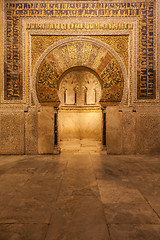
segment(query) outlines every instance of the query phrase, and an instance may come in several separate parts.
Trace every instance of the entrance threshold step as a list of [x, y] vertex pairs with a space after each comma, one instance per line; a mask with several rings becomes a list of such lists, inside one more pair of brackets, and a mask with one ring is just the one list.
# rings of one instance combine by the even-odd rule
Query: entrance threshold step
[[60, 140], [59, 145], [61, 149], [61, 152], [81, 152], [86, 153], [90, 152], [93, 153], [95, 152], [100, 153], [104, 150], [102, 146], [102, 142], [100, 141], [93, 140], [89, 139], [81, 139], [83, 140], [77, 139], [72, 139], [70, 140], [61, 141]]

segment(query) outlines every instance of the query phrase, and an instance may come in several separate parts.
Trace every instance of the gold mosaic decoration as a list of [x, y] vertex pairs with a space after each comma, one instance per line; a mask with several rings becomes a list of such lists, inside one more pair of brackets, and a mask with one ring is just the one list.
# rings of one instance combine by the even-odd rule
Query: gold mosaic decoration
[[122, 37], [122, 35], [118, 36], [119, 35], [115, 36], [117, 35], [111, 36], [106, 36], [100, 35], [102, 36], [92, 36], [92, 37], [102, 41], [103, 42], [107, 44], [113, 48], [118, 54], [121, 58], [124, 63], [124, 64], [126, 68], [128, 74], [128, 42], [129, 40], [127, 35], [123, 35]]
[[[31, 48], [32, 66], [32, 73], [34, 68], [34, 67], [38, 59], [41, 55], [48, 47], [52, 45], [56, 42], [63, 39], [72, 36], [33, 36], [35, 35], [31, 36]], [[117, 35], [111, 36], [95, 36], [93, 35], [89, 37], [98, 39], [112, 47], [119, 55], [124, 63], [125, 66], [128, 73], [128, 36], [115, 36]]]
[[[78, 1], [32, 1], [17, 1], [16, 3], [13, 1], [4, 1], [4, 6], [5, 32], [4, 39], [5, 59], [7, 68], [5, 73], [4, 86], [4, 100], [23, 100], [25, 94], [23, 91], [24, 84], [24, 79], [22, 79], [23, 67], [22, 59], [23, 57], [21, 45], [22, 43], [22, 23], [25, 18], [27, 20], [32, 19], [32, 23], [26, 29], [26, 33], [33, 30], [36, 31], [41, 30], [39, 25], [33, 24], [33, 19], [39, 19], [44, 29], [49, 29], [60, 32], [56, 35], [62, 35], [62, 31], [84, 31], [94, 31], [101, 32], [105, 29], [115, 31], [121, 31], [122, 30], [131, 31], [132, 27], [132, 21], [137, 21], [136, 34], [139, 38], [137, 45], [136, 62], [137, 82], [137, 99], [156, 99], [156, 67], [156, 31], [156, 21], [157, 17], [156, 12], [157, 1], [149, 0], [136, 2], [135, 0], [129, 1], [113, 1], [105, 2], [93, 1], [84, 2]], [[125, 64], [127, 63], [125, 55], [121, 53], [121, 49], [126, 45], [120, 41], [120, 45], [115, 43], [118, 48], [117, 51], [124, 56], [121, 56]], [[92, 19], [93, 17], [98, 19], [103, 17], [110, 21], [108, 23], [92, 23]], [[74, 19], [75, 16], [75, 19], [80, 18], [80, 21], [75, 23], [66, 23], [66, 19]], [[114, 19], [117, 20], [119, 19], [123, 22], [129, 21], [130, 22], [123, 26], [123, 23], [114, 23]], [[52, 25], [43, 24], [43, 19], [49, 19]], [[52, 23], [53, 18], [65, 22], [63, 23]], [[89, 19], [90, 23], [81, 23], [84, 17]]]
[[31, 38], [31, 64], [32, 68], [31, 66], [32, 72], [33, 72], [34, 67], [38, 59], [45, 50], [50, 46], [56, 42], [65, 38], [69, 36], [50, 36], [52, 35], [48, 36], [38, 35], [39, 36], [32, 35]]
[[60, 76], [67, 70], [74, 67], [78, 66], [82, 66], [87, 67], [93, 70], [98, 74], [102, 81], [103, 92], [101, 102], [120, 102], [123, 94], [123, 90], [124, 82], [123, 76], [120, 65], [113, 55], [107, 50], [103, 47], [95, 43], [84, 40], [73, 40], [72, 42], [68, 42], [61, 45], [51, 51], [45, 58], [41, 64], [38, 70], [36, 85], [38, 99], [40, 103], [48, 102], [58, 102], [57, 87], [59, 83]]
[[103, 87], [104, 89], [102, 97], [101, 102], [118, 102], [121, 100], [123, 92], [123, 87], [124, 85], [122, 72], [120, 67], [119, 64], [115, 58], [113, 58], [108, 64], [103, 71], [100, 76], [103, 81]]
[[37, 86], [36, 84], [37, 90], [37, 96], [39, 100], [40, 103], [47, 102], [58, 102], [59, 100], [57, 93], [57, 83], [59, 75], [53, 65], [48, 64], [46, 60], [43, 60], [42, 64], [41, 65], [37, 74]]

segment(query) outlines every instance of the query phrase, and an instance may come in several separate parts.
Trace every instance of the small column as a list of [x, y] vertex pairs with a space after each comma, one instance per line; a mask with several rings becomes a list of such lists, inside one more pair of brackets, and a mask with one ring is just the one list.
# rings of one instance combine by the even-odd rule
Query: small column
[[103, 123], [103, 129], [102, 132], [103, 130], [102, 138], [103, 148], [106, 148], [106, 107], [103, 107], [102, 109]]
[[57, 146], [58, 144], [58, 122], [57, 121], [58, 115], [57, 111], [55, 114], [54, 112], [54, 146]]
[[60, 154], [60, 147], [58, 145], [58, 107], [54, 107], [54, 141], [53, 154]]

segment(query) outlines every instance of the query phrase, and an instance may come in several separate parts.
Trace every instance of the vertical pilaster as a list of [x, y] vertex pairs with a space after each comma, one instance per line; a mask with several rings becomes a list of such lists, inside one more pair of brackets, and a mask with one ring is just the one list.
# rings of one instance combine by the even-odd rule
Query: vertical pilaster
[[106, 108], [104, 108], [102, 112], [103, 116], [103, 134], [102, 136], [103, 140], [102, 138], [103, 146], [104, 147], [106, 147], [106, 110], [105, 112]]
[[58, 144], [58, 112], [57, 110], [54, 114], [54, 146], [57, 146]]
[[58, 108], [56, 107], [54, 107], [54, 143], [53, 150], [53, 154], [59, 154], [60, 152], [60, 147], [58, 145]]

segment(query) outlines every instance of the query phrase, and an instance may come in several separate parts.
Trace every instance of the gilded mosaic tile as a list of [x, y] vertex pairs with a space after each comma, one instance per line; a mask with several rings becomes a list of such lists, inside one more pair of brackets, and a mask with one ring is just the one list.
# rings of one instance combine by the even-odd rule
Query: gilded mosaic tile
[[103, 81], [103, 87], [104, 89], [101, 101], [106, 102], [113, 102], [111, 101], [119, 102], [121, 101], [123, 93], [124, 82], [122, 72], [120, 67], [117, 61], [116, 61], [113, 57], [108, 63], [103, 71], [100, 75], [100, 76]]
[[[5, 75], [5, 99], [8, 100], [16, 99], [14, 100], [22, 99], [22, 87], [21, 45], [21, 19], [30, 17], [31, 18], [51, 18], [56, 17], [58, 18], [79, 17], [83, 19], [84, 15], [87, 18], [96, 17], [106, 17], [111, 20], [115, 18], [135, 18], [138, 22], [138, 28], [139, 42], [137, 59], [138, 81], [138, 99], [155, 99], [155, 83], [156, 81], [154, 71], [155, 73], [154, 38], [154, 22], [156, 1], [145, 1], [133, 2], [88, 2], [90, 3], [82, 2], [51, 2], [53, 1], [43, 3], [39, 2], [35, 2], [31, 3], [27, 2], [17, 3], [5, 1], [6, 27], [5, 45], [6, 53], [5, 57], [7, 68]], [[76, 26], [72, 23], [69, 30], [64, 28], [63, 31], [67, 30], [74, 31]], [[95, 23], [95, 30], [97, 30], [97, 26]], [[114, 26], [115, 32], [117, 27]], [[93, 31], [93, 28], [88, 30]], [[117, 45], [119, 49], [120, 44]], [[59, 26], [63, 27], [63, 25]]]
[[[31, 47], [32, 67], [32, 71], [38, 59], [43, 52], [50, 46], [56, 42], [67, 37], [71, 37], [69, 36], [33, 36], [35, 35], [31, 36]], [[91, 37], [95, 38], [109, 45], [119, 54], [123, 61], [126, 67], [127, 72], [128, 70], [128, 36], [119, 36], [113, 35], [115, 36], [95, 36], [93, 35], [89, 37]], [[83, 49], [83, 45], [79, 46], [81, 45], [78, 44], [79, 49], [81, 50]], [[99, 54], [100, 49], [99, 48], [97, 52], [96, 50], [96, 55]], [[79, 59], [78, 65], [81, 65], [81, 60]], [[81, 58], [81, 54], [77, 57]]]
[[59, 76], [56, 70], [53, 65], [48, 64], [46, 60], [44, 60], [41, 65], [38, 72], [37, 77], [37, 82], [36, 86], [37, 90], [37, 95], [40, 103], [47, 102], [55, 102], [59, 101], [59, 99], [57, 93], [57, 83]]
[[50, 46], [56, 42], [69, 36], [51, 36], [53, 35], [46, 36], [32, 35], [31, 38], [31, 59], [32, 63], [31, 64], [32, 72], [34, 67], [38, 59], [45, 50]]
[[[72, 41], [61, 45], [51, 51], [45, 58], [40, 66], [38, 70], [36, 85], [38, 99], [40, 103], [45, 102], [54, 102], [59, 101], [56, 91], [58, 84], [59, 86], [59, 81], [61, 73], [65, 72], [66, 68], [66, 64], [61, 65], [65, 67], [61, 69], [59, 64], [57, 66], [54, 55], [58, 48], [59, 56], [60, 61], [62, 56], [63, 61], [68, 62], [67, 68], [72, 68], [78, 65], [78, 56], [81, 55], [81, 66], [85, 66], [89, 67], [95, 71], [100, 77], [102, 81], [103, 93], [101, 100], [101, 102], [120, 102], [123, 94], [124, 80], [120, 65], [113, 55], [100, 45], [91, 42], [85, 41]], [[100, 48], [102, 53], [107, 53], [100, 55], [96, 54]], [[95, 60], [99, 64], [94, 68], [93, 68]], [[78, 46], [79, 44], [83, 50], [79, 49]], [[63, 55], [64, 48], [65, 50], [65, 54]], [[66, 51], [68, 49], [68, 54]]]
[[112, 47], [119, 55], [123, 61], [126, 67], [127, 73], [128, 71], [128, 45], [129, 39], [127, 35], [125, 36], [115, 36], [117, 35], [111, 36], [102, 36], [104, 35], [99, 36], [95, 35], [97, 36], [91, 36], [94, 38], [98, 39]]

